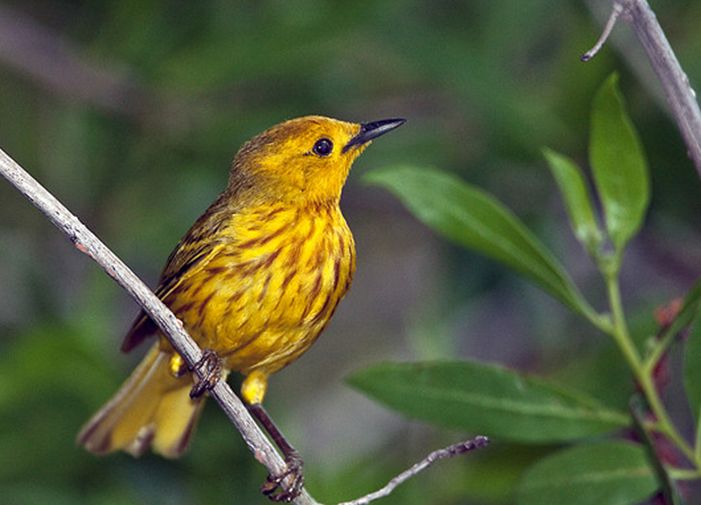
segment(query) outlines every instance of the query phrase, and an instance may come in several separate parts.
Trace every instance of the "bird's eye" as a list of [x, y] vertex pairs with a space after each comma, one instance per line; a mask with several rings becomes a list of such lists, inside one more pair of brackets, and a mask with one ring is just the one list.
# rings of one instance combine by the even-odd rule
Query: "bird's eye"
[[333, 149], [333, 145], [332, 141], [327, 138], [322, 138], [317, 140], [313, 147], [313, 151], [316, 155], [321, 156], [327, 156], [331, 153]]

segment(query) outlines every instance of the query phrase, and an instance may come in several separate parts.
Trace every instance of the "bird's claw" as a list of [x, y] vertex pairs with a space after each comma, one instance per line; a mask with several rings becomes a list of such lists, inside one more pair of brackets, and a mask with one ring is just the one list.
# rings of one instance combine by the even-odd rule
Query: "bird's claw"
[[285, 459], [286, 467], [284, 471], [277, 475], [269, 475], [267, 479], [261, 487], [261, 492], [271, 500], [277, 502], [283, 502], [288, 503], [295, 499], [300, 493], [304, 484], [303, 469], [303, 461], [300, 455], [295, 451], [287, 455]]
[[190, 398], [194, 399], [199, 397], [207, 391], [211, 390], [219, 381], [222, 375], [222, 371], [223, 367], [221, 359], [216, 352], [210, 349], [205, 349], [200, 360], [193, 366], [191, 371], [196, 371], [199, 377], [190, 392]]

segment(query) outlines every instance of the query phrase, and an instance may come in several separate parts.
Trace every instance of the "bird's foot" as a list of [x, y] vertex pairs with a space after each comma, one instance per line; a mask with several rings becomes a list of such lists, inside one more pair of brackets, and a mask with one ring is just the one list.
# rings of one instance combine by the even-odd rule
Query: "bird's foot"
[[197, 376], [196, 382], [190, 392], [190, 397], [194, 399], [199, 397], [207, 391], [211, 390], [218, 382], [222, 375], [223, 366], [222, 361], [216, 352], [210, 349], [205, 349], [200, 360], [193, 366], [191, 371], [195, 371]]
[[283, 502], [288, 503], [295, 499], [300, 493], [304, 484], [303, 469], [303, 460], [297, 451], [292, 451], [285, 456], [286, 469], [278, 475], [269, 475], [266, 481], [261, 487], [261, 492], [271, 500], [277, 502]]

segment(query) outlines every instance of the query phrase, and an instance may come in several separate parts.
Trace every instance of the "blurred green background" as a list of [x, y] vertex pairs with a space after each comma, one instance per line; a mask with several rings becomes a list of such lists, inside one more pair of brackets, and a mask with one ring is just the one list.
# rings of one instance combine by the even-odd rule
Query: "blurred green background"
[[[153, 286], [172, 246], [225, 185], [229, 161], [243, 141], [277, 122], [300, 115], [322, 114], [356, 122], [398, 116], [410, 120], [402, 129], [376, 143], [357, 162], [344, 193], [343, 208], [358, 243], [358, 272], [353, 288], [322, 338], [302, 359], [273, 378], [266, 405], [305, 458], [308, 489], [321, 502], [351, 499], [374, 489], [432, 449], [472, 435], [441, 430], [401, 418], [351, 390], [342, 380], [349, 372], [380, 360], [474, 357], [557, 376], [612, 402], [626, 397], [632, 387], [609, 342], [555, 302], [498, 265], [448, 245], [415, 221], [388, 193], [363, 185], [362, 174], [376, 167], [407, 163], [448, 169], [498, 195], [554, 250], [593, 301], [603, 292], [595, 270], [570, 233], [559, 196], [539, 151], [545, 144], [586, 163], [589, 109], [595, 89], [613, 69], [622, 73], [621, 85], [651, 163], [654, 201], [645, 228], [626, 253], [623, 274], [625, 302], [643, 336], [652, 323], [652, 309], [684, 291], [701, 272], [701, 186], [646, 61], [627, 27], [618, 26], [614, 42], [589, 64], [577, 59], [595, 41], [609, 2], [535, 0], [351, 2], [322, 1], [33, 1], [0, 3], [0, 146], [52, 191], [145, 280]], [[0, 183], [0, 498], [2, 504], [144, 504], [267, 503], [256, 491], [266, 475], [216, 406], [209, 404], [189, 453], [177, 462], [146, 456], [138, 461], [124, 455], [97, 458], [75, 447], [74, 437], [81, 424], [112, 394], [144, 351], [124, 356], [117, 348], [138, 307], [106, 276], [82, 255], [8, 184]], [[496, 442], [487, 450], [442, 464], [402, 487], [382, 504], [511, 504], [516, 479], [527, 464], [552, 447], [517, 447]], [[690, 0], [671, 0], [652, 3], [693, 83], [701, 83], [701, 3]], [[619, 388], [601, 387], [597, 378], [619, 374]]]

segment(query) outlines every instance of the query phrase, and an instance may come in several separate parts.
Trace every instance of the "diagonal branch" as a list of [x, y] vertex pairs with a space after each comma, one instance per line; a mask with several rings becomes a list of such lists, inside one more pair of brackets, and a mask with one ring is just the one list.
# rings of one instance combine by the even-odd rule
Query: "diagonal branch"
[[603, 44], [608, 34], [619, 17], [624, 19], [631, 25], [648, 57], [652, 67], [661, 83], [672, 114], [679, 128], [687, 147], [688, 154], [701, 178], [701, 115], [694, 91], [691, 87], [689, 81], [647, 0], [614, 0], [612, 12], [603, 34], [595, 46], [581, 58], [586, 62], [593, 57]]
[[[98, 263], [101, 268], [132, 296], [157, 325], [173, 347], [203, 379], [204, 372], [194, 365], [202, 359], [202, 351], [185, 331], [182, 324], [168, 308], [151, 292], [149, 288], [74, 215], [0, 148], [0, 174], [14, 186], [40, 211], [71, 240], [77, 249]], [[271, 475], [280, 475], [285, 469], [285, 463], [258, 427], [241, 401], [225, 381], [220, 380], [209, 392], [241, 434], [257, 461], [266, 467]], [[380, 490], [341, 505], [364, 505], [390, 494], [397, 486], [421, 472], [439, 460], [463, 454], [488, 445], [488, 438], [481, 436], [432, 452], [425, 458], [394, 478]], [[293, 501], [294, 505], [320, 505], [303, 489]]]
[[[131, 270], [64, 206], [0, 148], [0, 173], [39, 209], [56, 226], [73, 242], [76, 248], [97, 262], [102, 269], [130, 294], [149, 315], [161, 330], [173, 347], [185, 360], [192, 367], [202, 358], [202, 351], [184, 330], [182, 324], [173, 314]], [[227, 416], [236, 427], [256, 459], [267, 468], [272, 475], [279, 475], [285, 470], [285, 463], [255, 423], [245, 407], [226, 382], [220, 380], [210, 392]], [[295, 505], [319, 505], [304, 489], [294, 501]]]

